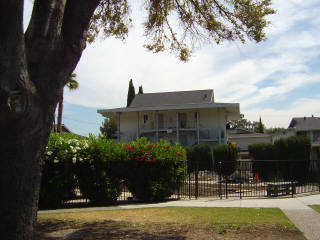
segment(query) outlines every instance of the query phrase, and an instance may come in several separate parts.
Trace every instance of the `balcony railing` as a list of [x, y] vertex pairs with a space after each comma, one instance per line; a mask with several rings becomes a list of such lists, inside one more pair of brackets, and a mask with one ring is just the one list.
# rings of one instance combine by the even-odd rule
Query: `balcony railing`
[[[159, 122], [158, 127], [159, 130], [166, 129], [176, 129], [177, 126], [176, 121], [167, 121], [163, 122]], [[195, 121], [179, 121], [179, 129], [195, 129], [197, 125]], [[143, 130], [156, 130], [156, 123], [153, 121], [148, 121], [148, 122], [140, 124], [140, 129]]]
[[[199, 132], [199, 138], [204, 140], [207, 139], [219, 139], [219, 130], [217, 129], [200, 129]], [[224, 138], [223, 130], [222, 132], [221, 130], [221, 138]]]

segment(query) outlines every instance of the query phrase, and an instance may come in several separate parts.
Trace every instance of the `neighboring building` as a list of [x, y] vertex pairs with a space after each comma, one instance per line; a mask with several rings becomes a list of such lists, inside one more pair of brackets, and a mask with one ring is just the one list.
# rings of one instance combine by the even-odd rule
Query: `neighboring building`
[[259, 143], [271, 143], [272, 141], [272, 135], [259, 133], [254, 132], [246, 129], [237, 128], [235, 129], [231, 129], [227, 130], [229, 143], [230, 142], [235, 142], [239, 148], [242, 152], [248, 151], [248, 146], [252, 144]]
[[147, 137], [150, 141], [155, 142], [162, 138], [168, 141], [172, 144], [178, 142], [184, 145], [192, 145], [202, 143], [209, 143], [211, 144], [227, 142], [226, 125], [228, 120], [236, 120], [240, 119], [239, 103], [220, 103], [214, 102], [214, 94], [213, 90], [198, 90], [194, 91], [165, 92], [161, 93], [146, 93], [136, 95], [129, 107], [124, 108], [106, 109], [101, 109], [97, 112], [106, 117], [116, 118], [118, 125], [118, 130], [117, 134], [118, 140], [126, 141], [130, 141], [143, 136]]
[[315, 117], [311, 116], [313, 117], [302, 117], [296, 118], [298, 117], [292, 118], [292, 119], [289, 125], [288, 130], [290, 130], [294, 131], [296, 135], [300, 135], [309, 136], [311, 140], [312, 144], [311, 159], [320, 159], [320, 119], [319, 117]]

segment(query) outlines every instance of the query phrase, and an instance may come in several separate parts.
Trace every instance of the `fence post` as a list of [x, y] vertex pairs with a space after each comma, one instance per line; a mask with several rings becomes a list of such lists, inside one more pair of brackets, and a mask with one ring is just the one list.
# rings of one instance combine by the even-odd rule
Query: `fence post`
[[195, 179], [195, 196], [197, 200], [198, 197], [198, 160], [196, 163]]
[[293, 164], [295, 163], [291, 163], [291, 187], [292, 197], [293, 199], [295, 190], [293, 189], [295, 189], [293, 179]]
[[188, 191], [189, 199], [191, 199], [191, 175], [189, 174], [191, 174], [189, 169], [188, 174]]
[[222, 185], [221, 181], [222, 183], [221, 172], [221, 166], [222, 162], [221, 161], [217, 163], [220, 165], [218, 165], [219, 175], [219, 191], [220, 199], [222, 199], [222, 188], [221, 183]]
[[239, 160], [238, 163], [238, 169], [240, 173], [240, 199], [242, 199], [242, 164]]

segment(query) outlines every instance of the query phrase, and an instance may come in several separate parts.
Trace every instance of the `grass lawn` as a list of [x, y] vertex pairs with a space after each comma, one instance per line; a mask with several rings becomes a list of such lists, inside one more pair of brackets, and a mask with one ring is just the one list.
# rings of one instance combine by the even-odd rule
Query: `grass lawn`
[[310, 207], [316, 211], [320, 213], [320, 205], [309, 205], [309, 207]]
[[147, 240], [156, 239], [188, 239], [192, 240], [201, 239], [237, 239], [241, 240], [248, 239], [286, 239], [290, 240], [301, 239], [305, 239], [302, 235], [279, 209], [229, 208], [211, 208], [189, 207], [172, 207], [168, 208], [153, 208], [122, 210], [96, 211], [90, 212], [65, 213], [51, 214], [38, 214], [38, 239], [129, 239], [143, 239]]

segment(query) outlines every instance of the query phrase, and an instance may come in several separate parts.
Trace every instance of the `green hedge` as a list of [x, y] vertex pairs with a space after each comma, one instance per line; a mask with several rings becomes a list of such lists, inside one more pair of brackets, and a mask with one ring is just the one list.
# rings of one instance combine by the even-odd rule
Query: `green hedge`
[[128, 157], [125, 164], [126, 168], [125, 175], [126, 184], [129, 190], [135, 197], [144, 201], [160, 201], [170, 196], [183, 184], [186, 173], [186, 152], [180, 145], [172, 146], [167, 142], [163, 140], [156, 144], [148, 142], [146, 138], [141, 138], [136, 141], [129, 143], [125, 147]]
[[271, 143], [255, 143], [257, 144], [252, 144], [248, 146], [248, 150], [250, 154], [251, 157], [256, 160], [274, 160], [274, 145]]
[[87, 143], [87, 147], [82, 150], [77, 159], [76, 170], [80, 191], [85, 198], [90, 199], [91, 204], [97, 205], [112, 204], [116, 203], [118, 196], [121, 194], [120, 189], [121, 174], [120, 169], [121, 160], [126, 157], [125, 153], [121, 144], [115, 144], [113, 140], [90, 137]]
[[273, 143], [255, 143], [257, 144], [252, 144], [248, 146], [248, 150], [251, 157], [255, 160], [267, 160], [265, 161], [254, 161], [252, 167], [252, 169], [253, 173], [258, 174], [259, 178], [265, 181], [270, 181], [278, 175], [279, 175], [278, 166], [277, 162], [273, 161], [267, 161], [270, 160], [274, 160], [275, 158], [274, 148], [275, 148]]
[[199, 171], [208, 170], [212, 169], [212, 163], [211, 146], [207, 144], [200, 144], [190, 147], [186, 147], [188, 163], [188, 172], [191, 172], [197, 169]]
[[[308, 174], [308, 170], [310, 161], [311, 143], [310, 138], [306, 136], [292, 136], [288, 138], [282, 138], [274, 142], [274, 144], [270, 143], [260, 143], [249, 145], [248, 149], [251, 157], [255, 160], [267, 160], [261, 162], [257, 161], [253, 163], [253, 172], [258, 173], [260, 178], [267, 181], [274, 179], [275, 177], [290, 181], [293, 180], [302, 182], [305, 181]], [[276, 160], [274, 161], [266, 161], [268, 160]]]
[[220, 173], [224, 176], [228, 176], [232, 174], [235, 170], [236, 166], [236, 161], [238, 157], [238, 149], [234, 146], [231, 144], [219, 144], [215, 146], [214, 147], [213, 151], [215, 163], [214, 170], [219, 173]]
[[[311, 141], [309, 137], [305, 136], [292, 136], [286, 139], [281, 139], [274, 142], [275, 148], [275, 155], [277, 160], [283, 160], [279, 162], [279, 168], [282, 177], [286, 180], [293, 180], [301, 182], [304, 182], [309, 174], [310, 157], [311, 149]], [[292, 160], [296, 162], [290, 162], [290, 166], [285, 160]]]
[[75, 198], [75, 189], [79, 187], [82, 195], [95, 205], [112, 204], [116, 202], [120, 193], [120, 182], [124, 180], [127, 186], [134, 196], [144, 201], [160, 201], [174, 193], [184, 182], [186, 171], [186, 151], [179, 145], [173, 146], [162, 140], [158, 144], [148, 142], [146, 138], [142, 138], [130, 143], [116, 143], [112, 140], [103, 139], [91, 136], [89, 139], [82, 139], [70, 134], [58, 134], [52, 133], [50, 137], [44, 159], [41, 185], [39, 207], [43, 209], [46, 208], [56, 208], [61, 207], [64, 201]]

